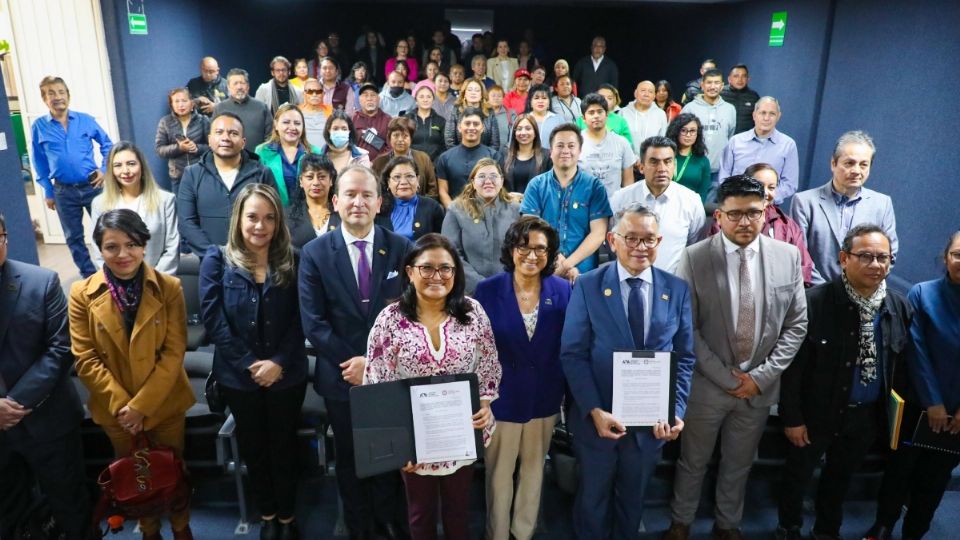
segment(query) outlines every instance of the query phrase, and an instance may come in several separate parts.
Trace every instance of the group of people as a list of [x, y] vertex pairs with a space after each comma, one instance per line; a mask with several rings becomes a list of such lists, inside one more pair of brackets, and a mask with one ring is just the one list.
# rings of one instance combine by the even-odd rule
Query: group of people
[[[960, 434], [960, 334], [960, 232], [948, 237], [944, 277], [916, 285], [906, 299], [885, 285], [899, 248], [891, 199], [865, 187], [876, 150], [868, 134], [855, 130], [841, 135], [830, 159], [832, 178], [820, 187], [798, 193], [796, 145], [775, 129], [781, 113], [775, 97], [748, 97], [746, 66], [734, 66], [726, 90], [715, 64], [704, 64], [694, 97], [682, 109], [660, 99], [662, 85], [641, 81], [630, 104], [619, 110], [618, 74], [601, 37], [592, 40], [591, 53], [551, 85], [533, 82], [529, 50], [522, 68], [501, 39], [494, 57], [471, 63], [476, 77], [454, 82], [455, 53], [438, 30], [439, 70], [422, 81], [408, 36], [393, 59], [376, 50], [383, 37], [367, 32], [368, 73], [340, 80], [338, 43], [320, 43], [299, 89], [283, 56], [271, 60], [272, 78], [249, 99], [249, 74], [234, 67], [222, 81], [214, 58], [203, 59], [200, 77], [169, 93], [170, 114], [158, 126], [156, 152], [169, 160], [170, 192], [160, 189], [137, 145], [112, 141], [90, 116], [71, 110], [64, 80], [47, 76], [39, 86], [50, 111], [32, 129], [38, 181], [59, 213], [82, 279], [64, 297], [55, 273], [6, 259], [7, 231], [0, 220], [0, 442], [0, 535], [6, 537], [36, 477], [68, 538], [83, 538], [89, 521], [78, 428], [83, 410], [68, 377], [72, 368], [91, 394], [86, 407], [123, 457], [140, 433], [183, 454], [185, 412], [195, 400], [182, 365], [186, 344], [185, 300], [176, 275], [181, 251], [200, 257], [200, 316], [214, 350], [213, 375], [236, 422], [241, 457], [247, 466], [265, 539], [297, 539], [295, 436], [308, 382], [324, 398], [335, 441], [337, 483], [350, 538], [436, 538], [438, 518], [448, 539], [466, 539], [473, 460], [408, 464], [401, 470], [360, 480], [355, 471], [349, 388], [423, 375], [477, 374], [481, 405], [471, 422], [483, 432], [488, 539], [529, 539], [536, 526], [546, 452], [564, 403], [580, 471], [572, 521], [577, 538], [635, 538], [642, 522], [644, 492], [666, 442], [681, 439], [667, 540], [688, 538], [716, 441], [720, 439], [714, 538], [738, 540], [748, 474], [772, 406], [778, 405], [788, 445], [777, 538], [801, 539], [803, 493], [824, 454], [813, 534], [816, 539], [839, 538], [845, 491], [857, 466], [887, 425], [886, 398], [893, 389], [905, 397], [913, 423], [922, 409], [933, 430]], [[909, 496], [904, 538], [925, 534], [955, 465], [957, 455], [903, 445], [889, 457], [871, 538], [887, 538]], [[612, 415], [614, 350], [673, 351], [677, 364], [675, 421], [637, 430]], [[191, 538], [189, 508], [169, 516], [175, 539]], [[94, 212], [93, 250], [88, 252], [81, 222], [83, 207]], [[160, 538], [158, 518], [140, 522], [144, 538]], [[305, 340], [317, 351], [313, 380], [309, 382]], [[385, 90], [374, 82], [378, 62], [385, 62]], [[383, 106], [405, 96], [412, 98], [389, 114]], [[391, 62], [410, 68], [406, 77], [386, 68]], [[92, 141], [105, 159], [95, 166]], [[789, 213], [777, 206], [793, 194]], [[732, 91], [736, 107], [720, 96]]]

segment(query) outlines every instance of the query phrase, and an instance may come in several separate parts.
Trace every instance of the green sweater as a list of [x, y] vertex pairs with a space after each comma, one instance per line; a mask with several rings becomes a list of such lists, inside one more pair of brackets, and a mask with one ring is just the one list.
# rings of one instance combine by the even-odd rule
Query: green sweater
[[711, 188], [711, 172], [709, 159], [705, 156], [696, 156], [691, 153], [687, 156], [678, 155], [676, 159], [676, 175], [680, 175], [682, 169], [683, 175], [675, 178], [676, 182], [692, 190], [700, 195], [702, 202], [706, 202], [706, 198]]
[[[626, 138], [632, 148], [633, 141], [629, 126], [624, 118], [617, 113], [607, 114], [607, 119], [606, 126], [607, 130], [618, 134]], [[578, 127], [582, 130], [586, 129], [586, 125], [583, 117], [579, 117], [576, 121]]]

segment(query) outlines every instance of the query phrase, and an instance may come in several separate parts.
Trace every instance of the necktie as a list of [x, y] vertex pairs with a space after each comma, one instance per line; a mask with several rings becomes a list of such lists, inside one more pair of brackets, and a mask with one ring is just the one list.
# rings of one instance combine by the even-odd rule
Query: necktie
[[370, 287], [371, 271], [365, 249], [367, 242], [362, 240], [357, 240], [352, 243], [359, 250], [359, 254], [357, 266], [357, 272], [358, 286], [362, 309], [365, 313], [367, 311], [370, 298]]
[[634, 340], [634, 345], [636, 349], [643, 349], [644, 343], [645, 296], [643, 292], [643, 281], [639, 278], [629, 278], [626, 280], [630, 288], [628, 299], [628, 320]]
[[749, 361], [753, 351], [755, 328], [755, 307], [753, 286], [749, 271], [749, 262], [755, 253], [742, 248], [737, 251], [740, 258], [739, 271], [739, 310], [735, 335], [736, 341], [737, 362]]

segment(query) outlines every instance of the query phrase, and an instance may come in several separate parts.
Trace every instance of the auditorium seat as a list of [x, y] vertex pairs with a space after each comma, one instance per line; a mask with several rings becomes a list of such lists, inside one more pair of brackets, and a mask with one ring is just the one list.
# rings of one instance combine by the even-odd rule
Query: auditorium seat
[[205, 329], [200, 319], [199, 267], [201, 262], [195, 254], [182, 254], [178, 270], [178, 276], [181, 281], [186, 305], [187, 323], [187, 351], [195, 351], [206, 343]]

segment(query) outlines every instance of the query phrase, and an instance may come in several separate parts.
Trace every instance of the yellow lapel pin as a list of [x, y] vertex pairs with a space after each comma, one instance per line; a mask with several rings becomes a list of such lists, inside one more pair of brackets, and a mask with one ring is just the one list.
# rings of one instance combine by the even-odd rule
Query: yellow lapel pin
[[384, 249], [380, 249], [379, 248], [378, 253], [382, 255], [386, 255], [386, 251]]
[[662, 300], [667, 301], [669, 300], [669, 295], [665, 294], [662, 294], [661, 297]]
[[604, 295], [608, 297], [612, 296], [612, 290], [608, 288], [604, 290]]

